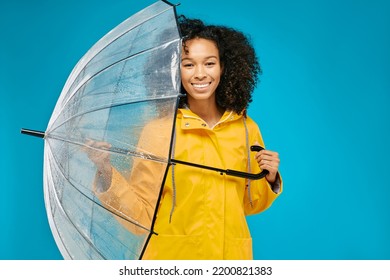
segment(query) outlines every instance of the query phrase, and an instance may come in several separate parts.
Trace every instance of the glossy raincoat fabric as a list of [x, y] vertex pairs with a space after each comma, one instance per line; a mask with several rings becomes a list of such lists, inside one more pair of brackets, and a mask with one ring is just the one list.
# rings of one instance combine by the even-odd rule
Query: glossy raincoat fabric
[[[267, 209], [282, 191], [275, 193], [265, 179], [250, 181], [232, 176], [222, 175], [217, 172], [183, 165], [175, 165], [169, 168], [159, 205], [154, 230], [158, 235], [153, 234], [142, 259], [252, 259], [252, 241], [245, 216], [258, 213]], [[210, 127], [199, 117], [187, 109], [180, 109], [177, 116], [173, 158], [180, 160], [227, 169], [256, 173], [260, 171], [252, 153], [248, 156], [249, 146], [258, 143], [265, 147], [257, 124], [250, 118], [227, 111], [214, 127]], [[141, 224], [150, 224], [154, 211], [155, 199], [149, 200], [148, 193], [157, 191], [149, 189], [151, 180], [163, 180], [153, 176], [153, 171], [157, 166], [152, 162], [140, 161], [127, 179], [114, 169], [111, 186], [107, 192], [99, 194], [101, 201], [125, 214], [136, 215]], [[158, 155], [158, 144], [151, 141], [141, 141], [159, 133], [170, 137], [170, 132], [161, 131], [161, 122], [168, 121], [162, 118], [145, 127], [140, 143], [144, 145], [139, 148], [153, 149]], [[128, 229], [137, 234], [137, 226]]]

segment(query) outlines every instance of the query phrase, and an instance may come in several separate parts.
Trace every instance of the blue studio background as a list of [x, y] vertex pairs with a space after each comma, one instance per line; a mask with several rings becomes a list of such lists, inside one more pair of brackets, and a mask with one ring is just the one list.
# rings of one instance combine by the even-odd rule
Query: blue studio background
[[[182, 0], [177, 13], [193, 17], [201, 17], [209, 23], [224, 24], [237, 28], [250, 35], [257, 51], [263, 68], [261, 82], [256, 90], [249, 113], [259, 124], [268, 148], [279, 152], [281, 157], [281, 171], [285, 185], [285, 191], [268, 211], [248, 218], [253, 236], [255, 259], [390, 259], [390, 184], [388, 178], [390, 151], [389, 103], [390, 99], [390, 2], [377, 0], [262, 1], [248, 0], [235, 3], [222, 0]], [[0, 2], [1, 43], [0, 48], [1, 137], [0, 216], [0, 259], [62, 259], [48, 226], [43, 197], [43, 140], [19, 134], [22, 127], [45, 130], [52, 111], [66, 79], [77, 62], [92, 45], [106, 33], [133, 13], [151, 4], [154, 0], [133, 1], [129, 0], [62, 0], [58, 1], [38, 0], [17, 0]]]

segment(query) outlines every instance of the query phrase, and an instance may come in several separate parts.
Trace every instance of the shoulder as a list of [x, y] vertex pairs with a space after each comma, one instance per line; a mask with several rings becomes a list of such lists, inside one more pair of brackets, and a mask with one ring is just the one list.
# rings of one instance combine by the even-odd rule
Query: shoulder
[[171, 132], [173, 124], [173, 122], [172, 118], [167, 117], [163, 117], [161, 118], [153, 119], [146, 123], [142, 131], [143, 136], [151, 136], [156, 137], [154, 136], [162, 137], [160, 136], [168, 137]]
[[258, 125], [257, 122], [256, 122], [249, 116], [245, 116], [247, 117], [243, 117], [249, 130], [260, 130]]
[[247, 115], [245, 122], [246, 120], [246, 125], [247, 127], [250, 140], [250, 143], [256, 143], [256, 142], [260, 144], [260, 146], [265, 147], [262, 135], [260, 129], [258, 125], [253, 119], [248, 116]]

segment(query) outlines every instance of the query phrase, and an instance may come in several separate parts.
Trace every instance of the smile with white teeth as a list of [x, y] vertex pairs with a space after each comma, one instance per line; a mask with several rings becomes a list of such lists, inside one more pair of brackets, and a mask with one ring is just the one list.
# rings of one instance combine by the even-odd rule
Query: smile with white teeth
[[204, 84], [191, 84], [196, 88], [204, 88], [208, 86], [209, 84], [210, 83], [206, 83]]

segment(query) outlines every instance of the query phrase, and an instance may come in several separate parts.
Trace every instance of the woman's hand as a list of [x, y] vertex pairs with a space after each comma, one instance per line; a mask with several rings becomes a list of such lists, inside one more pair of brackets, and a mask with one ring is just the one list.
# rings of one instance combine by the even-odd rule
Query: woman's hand
[[272, 184], [276, 181], [276, 177], [278, 172], [278, 168], [280, 163], [279, 154], [276, 152], [264, 149], [256, 153], [255, 158], [258, 163], [259, 168], [263, 170], [268, 170], [269, 172], [265, 177], [268, 182]]
[[111, 148], [111, 144], [104, 142], [100, 142], [92, 140], [87, 140], [85, 144], [84, 150], [87, 154], [89, 158], [95, 165], [97, 169], [96, 179], [95, 184], [96, 190], [99, 192], [103, 192], [107, 190], [111, 182], [112, 172], [110, 160], [110, 154], [109, 149]]
[[110, 144], [106, 142], [100, 142], [92, 140], [87, 140], [85, 144], [87, 145], [84, 149], [84, 150], [87, 154], [89, 158], [96, 166], [98, 170], [99, 171], [103, 171], [106, 167], [110, 165], [110, 154], [108, 150], [112, 147], [111, 146]]

